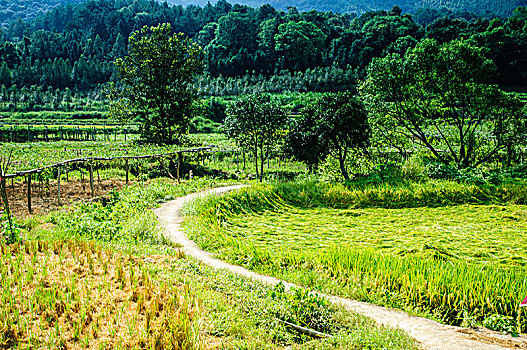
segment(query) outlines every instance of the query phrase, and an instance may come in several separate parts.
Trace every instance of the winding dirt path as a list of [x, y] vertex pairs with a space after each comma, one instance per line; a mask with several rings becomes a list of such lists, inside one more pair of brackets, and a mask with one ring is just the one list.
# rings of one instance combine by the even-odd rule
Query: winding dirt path
[[[425, 349], [433, 349], [458, 350], [463, 349], [484, 350], [515, 348], [527, 349], [527, 341], [526, 337], [514, 338], [487, 331], [480, 332], [442, 324], [425, 318], [411, 316], [404, 312], [370, 304], [325, 294], [321, 294], [332, 302], [340, 305], [346, 309], [368, 317], [383, 325], [401, 329], [422, 344]], [[274, 285], [281, 282], [288, 288], [296, 285], [270, 276], [262, 275], [239, 266], [233, 265], [212, 257], [211, 254], [201, 249], [195, 242], [191, 241], [181, 229], [182, 216], [180, 212], [185, 202], [198, 196], [223, 193], [244, 187], [240, 185], [218, 188], [203, 192], [193, 194], [164, 203], [160, 208], [154, 209], [159, 221], [166, 231], [167, 237], [176, 243], [181, 244], [185, 253], [216, 269], [223, 269], [259, 281], [268, 285]]]

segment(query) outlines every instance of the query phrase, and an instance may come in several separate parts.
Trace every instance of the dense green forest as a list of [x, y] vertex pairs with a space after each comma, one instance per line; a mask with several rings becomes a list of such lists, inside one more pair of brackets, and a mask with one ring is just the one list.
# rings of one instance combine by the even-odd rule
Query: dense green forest
[[174, 6], [150, 0], [92, 0], [76, 5], [60, 6], [30, 21], [16, 21], [0, 33], [0, 103], [8, 103], [15, 111], [21, 103], [27, 108], [37, 108], [44, 91], [69, 89], [74, 95], [100, 90], [103, 84], [116, 78], [112, 61], [126, 54], [129, 34], [144, 26], [167, 22], [171, 24], [175, 31], [184, 33], [202, 46], [206, 57], [206, 73], [198, 79], [197, 85], [205, 95], [220, 96], [259, 92], [310, 91], [354, 91], [357, 80], [365, 78], [365, 69], [374, 57], [381, 57], [391, 53], [403, 53], [425, 38], [433, 38], [441, 42], [447, 42], [455, 38], [461, 38], [485, 48], [484, 53], [495, 62], [498, 72], [495, 82], [508, 89], [523, 91], [527, 86], [527, 9], [521, 6], [507, 19], [436, 10], [424, 10], [412, 15], [405, 13], [397, 6], [388, 11], [365, 12], [361, 16], [316, 11], [300, 12], [294, 7], [282, 12], [267, 4], [258, 8], [231, 4], [222, 0], [213, 5], [199, 6]]
[[46, 13], [60, 5], [75, 4], [86, 0], [32, 0], [34, 1], [26, 0], [0, 0], [0, 26], [5, 27], [11, 22], [18, 19], [23, 21], [33, 19]]
[[[404, 11], [414, 13], [423, 9], [437, 9], [444, 12], [452, 11], [457, 12], [490, 13], [504, 17], [510, 16], [513, 10], [519, 6], [525, 6], [525, 0], [485, 0], [481, 1], [469, 0], [458, 1], [450, 0], [335, 0], [316, 1], [312, 0], [296, 0], [285, 2], [278, 0], [242, 0], [235, 2], [257, 8], [268, 3], [277, 9], [286, 11], [290, 7], [295, 7], [300, 11], [308, 11], [312, 10], [323, 11], [330, 11], [338, 13], [361, 13], [379, 10], [387, 10], [396, 5], [400, 6]], [[0, 26], [7, 27], [14, 19], [29, 20], [37, 17], [61, 5], [82, 3], [87, 0], [0, 0]], [[215, 5], [216, 1], [199, 0], [168, 0], [168, 3], [178, 5], [197, 5], [205, 8], [209, 2]]]
[[[287, 10], [288, 7], [295, 7], [300, 11], [308, 11], [312, 10], [323, 11], [329, 11], [341, 13], [360, 13], [379, 10], [386, 10], [396, 5], [400, 6], [404, 11], [411, 12], [415, 12], [419, 10], [429, 8], [444, 11], [485, 13], [488, 12], [505, 17], [509, 17], [513, 10], [520, 6], [525, 6], [525, 1], [519, 0], [461, 0], [367, 0], [326, 0], [322, 1], [308, 0], [296, 0], [285, 2], [278, 0], [242, 0], [237, 2], [239, 3], [254, 7], [259, 7], [265, 4], [269, 4], [274, 7], [281, 10]], [[169, 3], [180, 5], [195, 5], [206, 6], [209, 0], [169, 0]]]

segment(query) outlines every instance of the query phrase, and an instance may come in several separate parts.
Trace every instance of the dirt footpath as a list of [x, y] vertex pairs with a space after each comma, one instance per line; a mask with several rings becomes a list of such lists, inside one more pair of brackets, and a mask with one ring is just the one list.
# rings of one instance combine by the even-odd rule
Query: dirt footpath
[[[445, 325], [425, 318], [411, 316], [404, 312], [353, 300], [322, 294], [333, 303], [341, 305], [348, 310], [368, 317], [383, 325], [401, 329], [422, 344], [424, 349], [432, 349], [459, 350], [463, 349], [484, 350], [515, 348], [516, 349], [527, 349], [527, 338], [523, 336], [519, 338], [514, 338], [484, 329], [474, 330]], [[154, 210], [160, 222], [165, 228], [167, 236], [173, 241], [182, 245], [185, 253], [201, 261], [205, 264], [218, 269], [223, 269], [271, 285], [283, 282], [287, 289], [295, 285], [270, 276], [262, 275], [238, 266], [213, 258], [211, 254], [199, 248], [195, 242], [189, 240], [181, 228], [182, 217], [181, 210], [185, 202], [197, 196], [213, 194], [219, 194], [229, 191], [238, 189], [243, 186], [229, 186], [189, 195], [166, 203]]]

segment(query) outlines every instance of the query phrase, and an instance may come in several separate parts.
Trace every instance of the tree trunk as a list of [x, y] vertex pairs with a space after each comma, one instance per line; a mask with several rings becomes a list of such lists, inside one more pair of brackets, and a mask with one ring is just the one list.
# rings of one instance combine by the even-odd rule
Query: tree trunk
[[345, 158], [343, 157], [339, 157], [339, 163], [341, 172], [344, 178], [344, 180], [348, 181], [349, 179], [349, 175], [345, 166]]
[[263, 180], [263, 174], [265, 159], [264, 148], [262, 145], [260, 155], [261, 159], [260, 166], [260, 182], [264, 181]]
[[257, 149], [256, 147], [253, 153], [255, 165], [256, 175], [257, 180], [259, 177], [258, 160], [258, 154]]

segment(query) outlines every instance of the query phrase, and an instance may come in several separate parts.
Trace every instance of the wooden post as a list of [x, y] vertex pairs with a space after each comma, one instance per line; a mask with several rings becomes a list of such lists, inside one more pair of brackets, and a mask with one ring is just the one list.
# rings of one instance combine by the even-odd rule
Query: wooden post
[[128, 185], [129, 181], [129, 161], [127, 157], [125, 160], [126, 176], [126, 185]]
[[179, 183], [180, 179], [180, 175], [181, 161], [181, 153], [178, 152], [178, 157], [177, 174], [177, 180]]
[[91, 195], [92, 197], [94, 196], [94, 192], [93, 175], [93, 164], [91, 160], [89, 164], [90, 178], [90, 185]]
[[58, 206], [62, 205], [61, 204], [61, 166], [58, 166], [58, 176], [57, 180], [58, 198]]
[[31, 198], [31, 174], [28, 174], [27, 177], [27, 195], [28, 209], [29, 213], [32, 213]]

